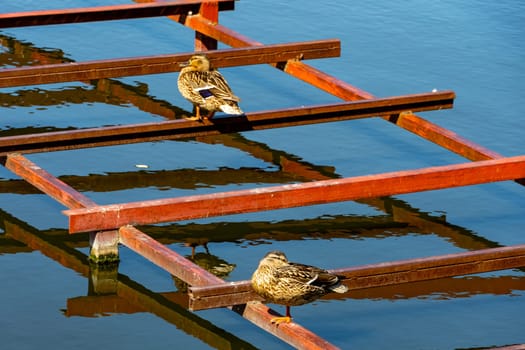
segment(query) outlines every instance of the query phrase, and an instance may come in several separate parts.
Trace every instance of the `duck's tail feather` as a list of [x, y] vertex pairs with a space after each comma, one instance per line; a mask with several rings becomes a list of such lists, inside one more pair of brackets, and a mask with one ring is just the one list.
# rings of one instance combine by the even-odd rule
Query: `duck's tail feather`
[[233, 105], [228, 104], [224, 104], [220, 106], [221, 111], [227, 114], [234, 115], [243, 115], [244, 113], [237, 105], [231, 104]]
[[327, 287], [330, 291], [337, 293], [341, 293], [339, 294], [345, 293], [348, 291], [348, 287], [340, 282], [336, 283]]

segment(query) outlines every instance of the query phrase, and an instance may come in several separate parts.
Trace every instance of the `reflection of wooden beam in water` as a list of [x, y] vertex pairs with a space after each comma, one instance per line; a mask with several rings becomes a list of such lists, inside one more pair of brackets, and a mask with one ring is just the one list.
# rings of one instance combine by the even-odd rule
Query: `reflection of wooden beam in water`
[[10, 50], [8, 51], [0, 53], [0, 66], [28, 66], [38, 64], [52, 64], [56, 63], [73, 62], [70, 58], [65, 57], [63, 51], [59, 49], [40, 48], [36, 47], [31, 43], [26, 42], [22, 42], [10, 36], [4, 34], [0, 34], [0, 44]]
[[[109, 79], [92, 80], [91, 83], [95, 88], [76, 86], [68, 86], [64, 87], [59, 90], [47, 90], [39, 88], [35, 88], [27, 90], [22, 89], [9, 93], [0, 93], [0, 98], [2, 102], [3, 106], [16, 107], [45, 106], [53, 106], [67, 104], [100, 103], [111, 105], [121, 106], [131, 104], [135, 105], [137, 108], [146, 112], [165, 117], [169, 119], [174, 119], [178, 116], [186, 115], [190, 113], [170, 104], [166, 101], [157, 99], [146, 94], [143, 86], [135, 86]], [[39, 130], [29, 126], [29, 128], [22, 128], [2, 130], [1, 136], [35, 133]], [[44, 131], [57, 131], [61, 129], [52, 127], [46, 127]]]
[[118, 295], [114, 294], [114, 295], [98, 295], [74, 297], [75, 298], [68, 298], [66, 308], [64, 311], [65, 316], [70, 317], [77, 316], [84, 317], [88, 317], [111, 316], [111, 314], [130, 314], [148, 311]]
[[[156, 240], [164, 244], [200, 242], [234, 242], [245, 241], [260, 242], [265, 240], [280, 241], [298, 240], [311, 238], [328, 239], [355, 239], [372, 238], [381, 239], [393, 236], [400, 236], [413, 233], [415, 228], [400, 222], [393, 222], [388, 216], [359, 216], [335, 215], [334, 216], [297, 220], [289, 220], [278, 222], [225, 222], [202, 224], [191, 223], [187, 224], [174, 224], [163, 226], [144, 226], [140, 228]], [[70, 235], [68, 231], [54, 229], [42, 232], [45, 236], [53, 237], [74, 247], [89, 247], [87, 235]], [[14, 253], [23, 251], [28, 248], [21, 246], [19, 251], [16, 244], [12, 243], [8, 251], [4, 251], [2, 247], [2, 237], [0, 234], [0, 253]]]
[[61, 239], [48, 236], [40, 233], [37, 229], [33, 228], [17, 219], [13, 217], [9, 217], [3, 214], [6, 234], [7, 235], [26, 245], [31, 249], [40, 251], [44, 255], [83, 276], [88, 277], [90, 269], [88, 264], [86, 255], [75, 249], [70, 247], [63, 243]]
[[446, 222], [445, 218], [439, 218], [419, 211], [411, 207], [403, 201], [391, 198], [373, 198], [371, 199], [357, 201], [377, 208], [392, 216], [392, 219], [397, 222], [401, 222], [409, 224], [418, 228], [418, 233], [427, 234], [434, 234], [445, 239], [458, 247], [463, 249], [474, 250], [502, 246], [498, 243], [480, 236], [469, 230]]
[[[244, 348], [251, 349], [252, 345], [221, 329], [209, 322], [187, 311], [187, 297], [181, 297], [179, 293], [169, 293], [165, 296], [149, 291], [144, 287], [123, 275], [119, 275], [117, 293], [119, 300], [115, 300], [115, 296], [110, 296], [106, 299], [97, 299], [97, 303], [102, 301], [107, 312], [114, 308], [116, 302], [122, 308], [123, 299], [127, 310], [138, 310], [154, 314], [164, 319], [189, 334], [218, 349], [233, 349], [240, 345]], [[5, 234], [25, 244], [30, 248], [38, 251], [65, 267], [73, 270], [86, 278], [90, 276], [90, 269], [87, 256], [79, 251], [64, 244], [61, 239], [54, 239], [41, 233], [36, 229], [12, 217], [4, 216], [3, 226], [6, 230]], [[66, 311], [67, 316], [73, 315]], [[70, 304], [68, 299], [68, 309]]]
[[91, 80], [90, 83], [94, 86], [96, 90], [112, 98], [116, 98], [124, 103], [131, 104], [138, 108], [138, 109], [151, 114], [161, 116], [167, 119], [175, 119], [183, 117], [181, 116], [192, 114], [182, 109], [173, 105], [167, 101], [156, 98], [147, 94], [147, 84], [140, 84], [136, 86], [130, 85], [117, 80], [109, 79], [99, 79], [97, 80]]
[[[124, 102], [120, 99], [115, 98], [95, 89], [77, 86], [69, 86], [59, 90], [47, 90], [36, 88], [25, 90], [18, 90], [13, 93], [0, 93], [0, 98], [2, 102], [2, 106], [9, 107], [53, 106], [66, 104], [98, 103], [103, 103], [111, 105], [122, 105]], [[49, 127], [47, 131], [51, 131], [53, 128]], [[4, 130], [1, 135], [5, 135]]]
[[[184, 115], [189, 113], [165, 101], [147, 95], [147, 87], [144, 83], [137, 86], [130, 85], [117, 80], [107, 79], [99, 79], [86, 82], [94, 86], [96, 90], [79, 87], [68, 87], [58, 91], [51, 91], [43, 89], [19, 90], [14, 93], [0, 95], [5, 106], [26, 106], [30, 105], [41, 106], [55, 105], [73, 103], [102, 103], [118, 105], [130, 103], [145, 112], [161, 116], [170, 119], [175, 119], [176, 115]], [[64, 57], [62, 50], [51, 50], [38, 48], [29, 43], [21, 42], [11, 37], [0, 35], [0, 43], [10, 49], [13, 53], [0, 53], [0, 64], [6, 65], [25, 66], [74, 62], [71, 58]], [[15, 131], [15, 134], [26, 133]], [[57, 130], [50, 128], [45, 131]]]
[[[192, 190], [203, 187], [214, 187], [246, 183], [258, 183], [277, 184], [288, 183], [298, 180], [292, 174], [275, 171], [266, 171], [262, 169], [246, 168], [235, 169], [227, 168], [223, 168], [216, 170], [209, 170], [187, 169], [173, 170], [117, 172], [102, 174], [91, 174], [86, 176], [66, 175], [57, 178], [81, 192], [89, 191], [96, 192], [108, 192], [140, 188], [153, 187], [165, 189], [185, 189]], [[35, 194], [40, 192], [22, 180], [12, 179], [0, 182], [0, 193]]]
[[295, 156], [279, 150], [271, 149], [268, 145], [245, 138], [242, 134], [221, 134], [219, 135], [196, 137], [197, 141], [209, 144], [219, 144], [240, 150], [249, 154], [253, 157], [278, 166], [281, 172], [285, 178], [292, 178], [298, 181], [303, 181], [321, 180], [340, 177], [334, 173], [335, 168], [331, 166], [322, 166], [316, 165], [302, 161]]
[[[149, 291], [144, 287], [124, 277], [119, 277], [118, 295], [128, 301], [141, 307], [147, 306], [147, 311], [175, 325], [184, 332], [197, 338], [214, 348], [227, 350], [234, 349], [255, 349], [255, 347], [232, 334], [216, 326], [212, 323], [199, 317], [193, 313], [186, 311], [187, 301], [179, 295], [172, 295], [169, 297]], [[173, 300], [185, 302], [183, 307]]]

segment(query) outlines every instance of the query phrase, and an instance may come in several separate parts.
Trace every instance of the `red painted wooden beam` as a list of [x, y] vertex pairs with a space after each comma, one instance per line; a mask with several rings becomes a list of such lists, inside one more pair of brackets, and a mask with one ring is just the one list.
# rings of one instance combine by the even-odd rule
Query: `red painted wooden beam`
[[[17, 68], [7, 68], [0, 70], [0, 87], [8, 87], [76, 81], [86, 81], [95, 79], [174, 72], [180, 71], [180, 63], [185, 62], [195, 53], [192, 52], [127, 58], [121, 58], [81, 62], [43, 65]], [[205, 52], [215, 68], [244, 65], [252, 65], [283, 61], [296, 58], [309, 59], [336, 57], [340, 55], [340, 41], [336, 39], [278, 44], [246, 48], [227, 49]]]
[[[428, 280], [515, 268], [525, 266], [525, 244], [505, 247], [485, 249], [438, 256], [412, 259], [329, 270], [343, 278], [343, 283], [348, 286], [349, 290], [354, 290]], [[262, 300], [259, 296], [253, 292], [249, 281], [239, 281], [212, 285], [190, 287], [190, 309], [198, 310], [221, 307], [245, 303], [252, 300]]]
[[201, 286], [214, 283], [224, 283], [221, 279], [190, 261], [132, 226], [124, 226], [119, 229], [120, 242], [132, 250], [138, 253], [155, 264], [161, 267], [173, 275], [181, 279], [191, 285]]
[[226, 133], [303, 125], [317, 123], [338, 121], [394, 114], [399, 114], [405, 111], [425, 111], [452, 107], [453, 100], [455, 95], [451, 90], [433, 93], [425, 93], [361, 101], [347, 102], [322, 105], [293, 107], [285, 109], [253, 112], [241, 117], [216, 118], [211, 121], [203, 122], [196, 122], [183, 119], [172, 121], [93, 128], [12, 136], [0, 137], [0, 155], [5, 155], [13, 152], [30, 153], [75, 149], [91, 147], [124, 144], [156, 140], [177, 139], [199, 136], [206, 136]]
[[[60, 24], [129, 19], [151, 17], [182, 15], [188, 14], [189, 12], [198, 13], [204, 1], [200, 0], [178, 0], [178, 1], [138, 4], [129, 4], [105, 6], [81, 8], [46, 10], [0, 14], [0, 28], [31, 26]], [[217, 11], [228, 10], [234, 10], [234, 0], [215, 0]]]
[[112, 229], [131, 224], [147, 224], [260, 211], [359, 199], [454, 187], [525, 178], [525, 155], [494, 160], [483, 161], [372, 175], [288, 185], [192, 196], [178, 198], [99, 206], [94, 208], [70, 210], [63, 211], [69, 218], [69, 229], [70, 233]]
[[25, 179], [29, 183], [36, 187], [62, 204], [69, 208], [82, 208], [92, 206], [96, 206], [96, 203], [83, 195], [35, 164], [20, 154], [10, 154], [6, 159], [4, 166], [14, 173]]

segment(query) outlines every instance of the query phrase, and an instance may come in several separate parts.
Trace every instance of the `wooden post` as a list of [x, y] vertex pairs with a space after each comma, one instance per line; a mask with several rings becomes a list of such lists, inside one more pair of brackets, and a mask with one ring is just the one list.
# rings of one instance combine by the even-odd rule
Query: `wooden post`
[[91, 232], [89, 242], [90, 240], [90, 250], [89, 261], [97, 265], [113, 265], [119, 262], [119, 255], [118, 250], [119, 236], [118, 231], [114, 230], [113, 231]]
[[[202, 3], [199, 13], [199, 15], [211, 22], [213, 25], [218, 23], [219, 10], [218, 12], [218, 3], [214, 1], [210, 1]], [[210, 37], [197, 31], [195, 33], [195, 51], [201, 51], [216, 50], [218, 46], [217, 40]]]

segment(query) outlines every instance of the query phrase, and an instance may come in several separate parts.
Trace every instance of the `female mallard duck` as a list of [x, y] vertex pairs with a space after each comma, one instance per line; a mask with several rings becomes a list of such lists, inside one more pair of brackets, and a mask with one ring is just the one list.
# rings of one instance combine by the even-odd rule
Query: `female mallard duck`
[[178, 88], [183, 97], [190, 101], [195, 106], [196, 116], [189, 119], [198, 120], [202, 119], [200, 112], [201, 108], [209, 112], [204, 118], [212, 118], [216, 111], [221, 111], [227, 114], [236, 115], [244, 114], [237, 104], [240, 100], [232, 91], [225, 79], [216, 69], [212, 68], [209, 59], [204, 55], [195, 55], [190, 58], [188, 62], [180, 65], [185, 67], [180, 72], [178, 79]]
[[252, 277], [251, 282], [253, 289], [266, 300], [272, 303], [286, 305], [286, 316], [273, 318], [271, 323], [291, 322], [290, 307], [305, 304], [313, 301], [330, 292], [344, 293], [349, 289], [340, 282], [338, 276], [332, 274], [327, 271], [317, 267], [289, 262], [285, 254], [279, 251], [273, 251], [266, 254], [260, 262]]

